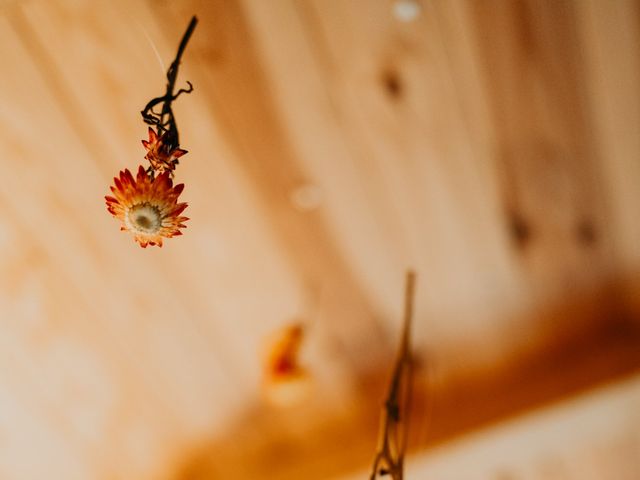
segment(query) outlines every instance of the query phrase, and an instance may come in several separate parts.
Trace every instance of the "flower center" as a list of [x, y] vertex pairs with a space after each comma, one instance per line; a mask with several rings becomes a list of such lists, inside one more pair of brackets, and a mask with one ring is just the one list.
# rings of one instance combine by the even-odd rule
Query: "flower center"
[[139, 233], [149, 234], [153, 234], [157, 233], [161, 226], [162, 220], [161, 214], [157, 207], [145, 203], [133, 206], [128, 212], [127, 217], [127, 224], [130, 229]]

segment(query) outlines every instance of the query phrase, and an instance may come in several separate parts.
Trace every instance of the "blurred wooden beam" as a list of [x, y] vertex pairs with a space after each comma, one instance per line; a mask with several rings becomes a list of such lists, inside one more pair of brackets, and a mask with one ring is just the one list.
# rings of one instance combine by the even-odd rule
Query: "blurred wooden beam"
[[[415, 479], [453, 479], [478, 480], [485, 479], [508, 480], [525, 478], [529, 480], [568, 480], [601, 479], [634, 480], [640, 477], [640, 417], [637, 413], [640, 402], [640, 374], [600, 388], [594, 389], [562, 402], [479, 431], [466, 437], [423, 453], [414, 455], [408, 461], [408, 477]], [[344, 480], [364, 480], [366, 471], [340, 479]]]
[[[493, 369], [442, 374], [437, 359], [423, 358], [422, 381], [416, 385], [410, 438], [414, 451], [430, 447], [484, 426], [564, 399], [600, 385], [640, 371], [640, 328], [630, 319], [610, 317], [602, 326], [585, 331], [575, 330], [549, 336], [530, 350]], [[206, 445], [174, 476], [178, 480], [206, 480], [216, 478], [283, 480], [331, 478], [348, 472], [366, 468], [375, 448], [378, 414], [391, 364], [391, 357], [388, 365], [379, 365], [365, 378], [360, 379], [361, 390], [350, 400], [341, 415], [321, 410], [321, 398], [290, 410], [273, 410], [260, 405], [225, 435]], [[544, 323], [594, 307], [591, 297], [559, 306], [546, 312], [538, 321]]]

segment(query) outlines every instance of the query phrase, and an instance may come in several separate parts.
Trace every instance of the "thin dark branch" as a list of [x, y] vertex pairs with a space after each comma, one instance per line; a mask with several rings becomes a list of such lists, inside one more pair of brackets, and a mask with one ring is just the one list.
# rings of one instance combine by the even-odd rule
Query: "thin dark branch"
[[412, 362], [410, 346], [410, 342], [413, 313], [413, 301], [415, 285], [415, 274], [409, 270], [406, 277], [403, 328], [402, 336], [387, 396], [382, 412], [380, 437], [370, 479], [375, 480], [381, 476], [390, 475], [392, 480], [403, 480], [404, 470], [404, 457], [407, 446], [410, 404], [412, 392]]
[[[171, 150], [179, 146], [179, 136], [177, 126], [172, 109], [172, 102], [176, 100], [182, 93], [190, 93], [193, 89], [193, 85], [187, 81], [188, 89], [180, 89], [174, 94], [175, 85], [182, 56], [189, 40], [198, 22], [196, 16], [193, 16], [180, 42], [177, 53], [167, 72], [167, 84], [165, 93], [162, 97], [157, 97], [148, 102], [141, 112], [144, 122], [157, 128], [159, 136], [165, 134], [164, 143], [167, 149]], [[160, 115], [152, 110], [157, 104], [162, 104], [162, 110]]]

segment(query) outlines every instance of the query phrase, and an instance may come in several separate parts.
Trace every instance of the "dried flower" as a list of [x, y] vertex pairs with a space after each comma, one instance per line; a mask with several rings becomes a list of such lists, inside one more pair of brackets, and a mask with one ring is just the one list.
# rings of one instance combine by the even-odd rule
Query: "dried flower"
[[[175, 84], [182, 55], [198, 21], [194, 15], [191, 20], [180, 42], [177, 53], [166, 74], [167, 82], [164, 95], [150, 99], [141, 112], [143, 121], [150, 126], [148, 130], [148, 141], [141, 141], [148, 152], [145, 157], [151, 164], [147, 169], [140, 165], [135, 180], [128, 168], [120, 172], [119, 177], [114, 178], [115, 186], [110, 187], [114, 195], [105, 197], [108, 211], [122, 222], [121, 230], [129, 231], [134, 235], [134, 239], [144, 248], [149, 245], [162, 247], [163, 239], [183, 234], [180, 230], [188, 218], [180, 215], [188, 205], [184, 203], [178, 203], [178, 198], [184, 187], [183, 183], [173, 187], [172, 178], [180, 157], [188, 152], [179, 147], [179, 134], [171, 104], [183, 93], [192, 93], [193, 85], [187, 81], [188, 88], [182, 88], [175, 92]], [[160, 113], [153, 109], [161, 105]]]
[[147, 151], [145, 158], [149, 161], [154, 171], [161, 173], [168, 171], [173, 172], [179, 162], [177, 159], [187, 153], [187, 151], [179, 148], [171, 148], [166, 141], [167, 133], [159, 136], [153, 128], [149, 127], [148, 132], [148, 141], [142, 140], [143, 145]]
[[114, 178], [115, 185], [110, 188], [114, 195], [105, 197], [108, 211], [122, 222], [121, 230], [130, 232], [134, 235], [134, 239], [144, 248], [148, 245], [162, 246], [163, 237], [168, 238], [182, 234], [179, 229], [186, 226], [182, 223], [189, 219], [180, 215], [187, 206], [187, 203], [178, 203], [178, 198], [184, 187], [183, 183], [173, 186], [169, 171], [165, 171], [155, 178], [146, 173], [144, 167], [140, 166], [135, 180], [128, 168], [120, 172], [119, 177]]

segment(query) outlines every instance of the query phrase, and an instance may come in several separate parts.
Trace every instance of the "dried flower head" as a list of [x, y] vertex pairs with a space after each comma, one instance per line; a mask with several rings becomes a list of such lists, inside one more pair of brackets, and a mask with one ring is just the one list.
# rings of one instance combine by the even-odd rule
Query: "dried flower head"
[[135, 179], [128, 169], [120, 172], [119, 177], [114, 178], [115, 186], [110, 187], [114, 196], [105, 196], [108, 211], [122, 222], [121, 230], [130, 232], [134, 235], [134, 239], [144, 248], [148, 245], [162, 246], [163, 238], [170, 238], [174, 236], [182, 235], [180, 229], [186, 226], [182, 223], [189, 219], [180, 215], [187, 206], [187, 203], [178, 203], [178, 198], [184, 187], [183, 183], [173, 186], [169, 171], [165, 171], [155, 178], [146, 173], [144, 167], [140, 166]]
[[161, 173], [168, 171], [173, 172], [179, 162], [178, 159], [188, 151], [178, 148], [172, 148], [166, 143], [167, 132], [162, 135], [158, 135], [154, 129], [149, 126], [148, 133], [148, 141], [142, 140], [143, 145], [147, 151], [145, 158], [149, 161], [154, 171]]

